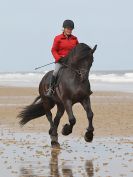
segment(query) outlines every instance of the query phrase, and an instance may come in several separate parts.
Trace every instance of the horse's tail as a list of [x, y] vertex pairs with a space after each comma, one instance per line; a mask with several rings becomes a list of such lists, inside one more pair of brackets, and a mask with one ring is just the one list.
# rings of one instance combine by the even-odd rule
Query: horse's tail
[[[22, 127], [24, 125], [31, 120], [42, 116], [45, 115], [45, 109], [43, 105], [43, 101], [39, 98], [41, 98], [42, 97], [38, 96], [31, 105], [27, 106], [21, 111], [17, 117], [21, 119], [19, 123]], [[39, 99], [41, 100], [39, 101], [38, 101]]]

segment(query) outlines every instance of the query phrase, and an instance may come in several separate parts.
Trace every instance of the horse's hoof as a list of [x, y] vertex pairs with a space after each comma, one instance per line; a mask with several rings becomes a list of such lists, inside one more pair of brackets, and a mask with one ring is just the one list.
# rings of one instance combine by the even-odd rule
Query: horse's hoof
[[70, 134], [71, 132], [72, 134], [72, 129], [70, 125], [69, 124], [65, 124], [62, 130], [62, 134], [65, 135], [65, 136]]
[[60, 149], [60, 144], [58, 142], [52, 141], [51, 142], [51, 147], [54, 148]]
[[92, 142], [93, 138], [93, 131], [87, 131], [84, 136], [85, 141], [88, 142]]

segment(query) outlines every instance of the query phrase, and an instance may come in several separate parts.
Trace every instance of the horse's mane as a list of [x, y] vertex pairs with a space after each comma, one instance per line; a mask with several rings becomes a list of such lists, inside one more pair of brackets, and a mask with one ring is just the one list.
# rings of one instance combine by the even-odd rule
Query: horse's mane
[[67, 57], [67, 61], [70, 62], [71, 62], [71, 60], [75, 58], [78, 62], [79, 60], [84, 58], [90, 55], [89, 54], [90, 50], [92, 50], [91, 47], [84, 43], [80, 43], [76, 45], [70, 52]]

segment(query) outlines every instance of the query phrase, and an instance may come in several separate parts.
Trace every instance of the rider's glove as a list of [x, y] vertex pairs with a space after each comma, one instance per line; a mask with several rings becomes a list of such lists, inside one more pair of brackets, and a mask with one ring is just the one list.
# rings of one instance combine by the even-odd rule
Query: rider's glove
[[62, 64], [63, 63], [65, 62], [65, 57], [61, 57], [58, 61], [58, 63]]

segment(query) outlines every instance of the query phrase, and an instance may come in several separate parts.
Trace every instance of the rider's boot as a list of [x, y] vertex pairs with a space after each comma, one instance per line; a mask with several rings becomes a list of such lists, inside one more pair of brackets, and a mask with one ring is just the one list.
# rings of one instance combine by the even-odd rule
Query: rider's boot
[[45, 96], [51, 97], [53, 95], [55, 87], [56, 82], [56, 78], [53, 74], [52, 77], [50, 81], [50, 85], [48, 91]]

